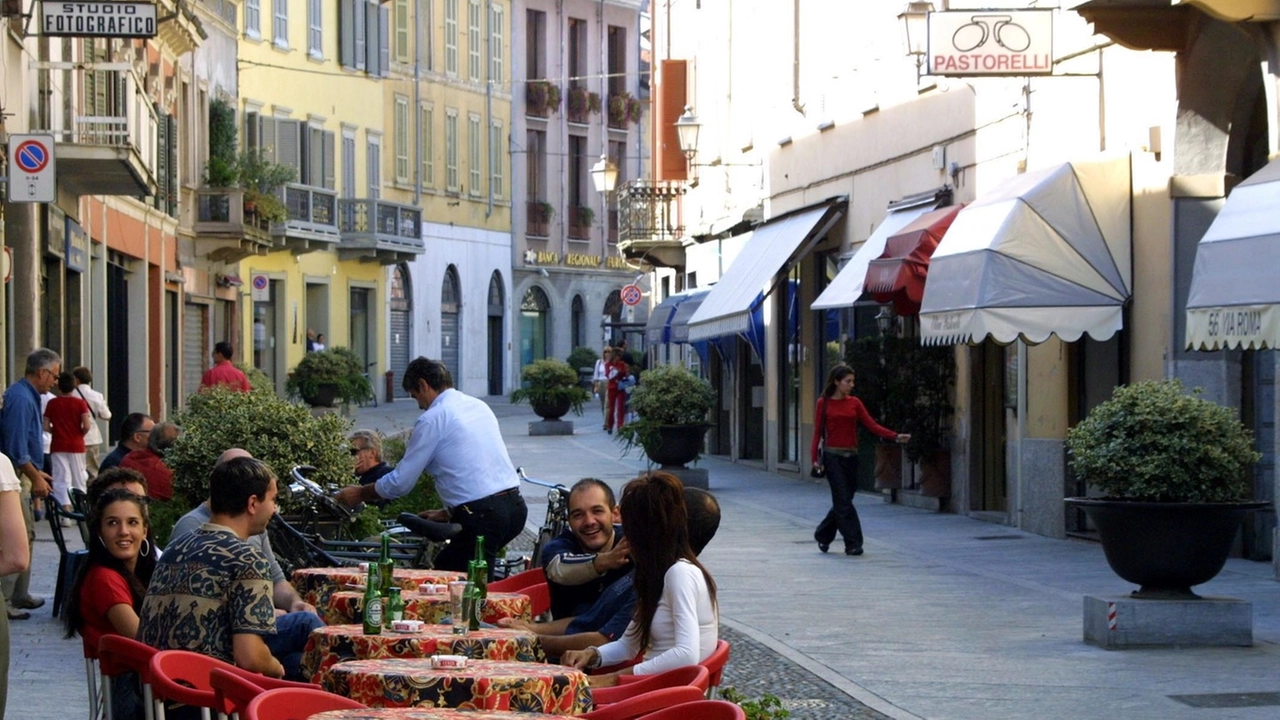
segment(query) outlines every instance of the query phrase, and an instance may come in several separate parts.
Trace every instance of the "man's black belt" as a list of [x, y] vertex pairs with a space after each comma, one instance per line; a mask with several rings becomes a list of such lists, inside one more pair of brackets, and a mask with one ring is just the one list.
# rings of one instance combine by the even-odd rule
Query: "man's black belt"
[[481, 503], [502, 497], [514, 495], [519, 495], [519, 486], [500, 491], [484, 497], [463, 503], [458, 506], [449, 509], [451, 514], [458, 508], [464, 507], [468, 505]]

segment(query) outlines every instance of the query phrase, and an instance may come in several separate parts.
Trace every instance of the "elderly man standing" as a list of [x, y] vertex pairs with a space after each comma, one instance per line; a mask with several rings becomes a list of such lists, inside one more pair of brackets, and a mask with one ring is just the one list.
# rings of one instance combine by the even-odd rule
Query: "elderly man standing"
[[164, 501], [173, 499], [173, 471], [164, 464], [164, 451], [174, 444], [181, 435], [183, 429], [174, 423], [166, 422], [154, 426], [149, 435], [146, 447], [132, 451], [121, 460], [119, 467], [136, 470], [145, 477], [152, 498]]
[[[24, 377], [15, 382], [3, 394], [3, 407], [0, 411], [0, 451], [11, 459], [15, 469], [21, 477], [23, 514], [29, 542], [34, 542], [34, 520], [31, 509], [31, 497], [48, 497], [51, 487], [52, 477], [43, 471], [45, 456], [43, 442], [43, 416], [40, 396], [50, 391], [57, 380], [62, 364], [60, 356], [52, 350], [40, 347], [27, 356]], [[1, 584], [8, 603], [8, 619], [21, 620], [31, 617], [27, 610], [42, 607], [45, 599], [32, 596], [29, 591], [30, 573], [29, 563], [26, 570], [4, 577]]]

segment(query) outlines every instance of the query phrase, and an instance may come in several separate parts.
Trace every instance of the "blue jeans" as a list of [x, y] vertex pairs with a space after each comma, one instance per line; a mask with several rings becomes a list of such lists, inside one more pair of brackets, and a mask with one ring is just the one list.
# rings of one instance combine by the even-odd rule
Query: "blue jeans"
[[306, 682], [310, 680], [302, 676], [300, 668], [301, 658], [311, 632], [326, 625], [315, 613], [300, 611], [287, 613], [276, 618], [277, 631], [275, 635], [267, 635], [263, 637], [272, 655], [281, 662], [285, 672], [285, 679]]
[[832, 507], [816, 529], [814, 536], [817, 541], [824, 544], [829, 544], [834, 540], [837, 530], [843, 538], [846, 549], [862, 549], [864, 539], [859, 518], [853, 503], [853, 498], [856, 490], [858, 470], [858, 455], [846, 456], [823, 452], [822, 461], [827, 471], [827, 477], [832, 497]]

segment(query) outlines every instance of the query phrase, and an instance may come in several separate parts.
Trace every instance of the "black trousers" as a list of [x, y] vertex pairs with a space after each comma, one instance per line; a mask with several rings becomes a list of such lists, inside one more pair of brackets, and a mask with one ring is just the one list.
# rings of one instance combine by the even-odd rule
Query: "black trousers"
[[434, 568], [442, 570], [466, 571], [470, 560], [474, 559], [477, 536], [485, 536], [484, 555], [488, 563], [490, 579], [493, 578], [498, 551], [512, 541], [523, 531], [528, 513], [527, 505], [517, 488], [460, 505], [452, 510], [450, 521], [462, 525], [462, 531], [435, 557]]
[[858, 467], [858, 455], [847, 456], [824, 452], [822, 456], [822, 461], [827, 471], [827, 480], [830, 487], [832, 499], [832, 507], [816, 529], [814, 536], [818, 542], [829, 544], [834, 540], [837, 530], [843, 538], [846, 549], [862, 549], [864, 539], [860, 521], [853, 500], [857, 485]]

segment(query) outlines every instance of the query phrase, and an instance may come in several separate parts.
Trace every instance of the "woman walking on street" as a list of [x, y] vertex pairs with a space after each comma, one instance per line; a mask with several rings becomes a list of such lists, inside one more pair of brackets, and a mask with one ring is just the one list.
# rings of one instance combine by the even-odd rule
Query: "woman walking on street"
[[852, 394], [855, 382], [855, 372], [847, 365], [838, 364], [831, 370], [824, 390], [816, 405], [814, 424], [815, 430], [811, 446], [811, 462], [819, 475], [824, 471], [831, 490], [832, 507], [816, 529], [814, 536], [821, 552], [826, 553], [838, 530], [844, 541], [846, 555], [863, 555], [863, 534], [853, 499], [857, 484], [858, 466], [858, 425], [864, 426], [875, 435], [905, 443], [910, 439], [910, 435], [897, 433], [880, 425], [871, 417], [864, 404]]

